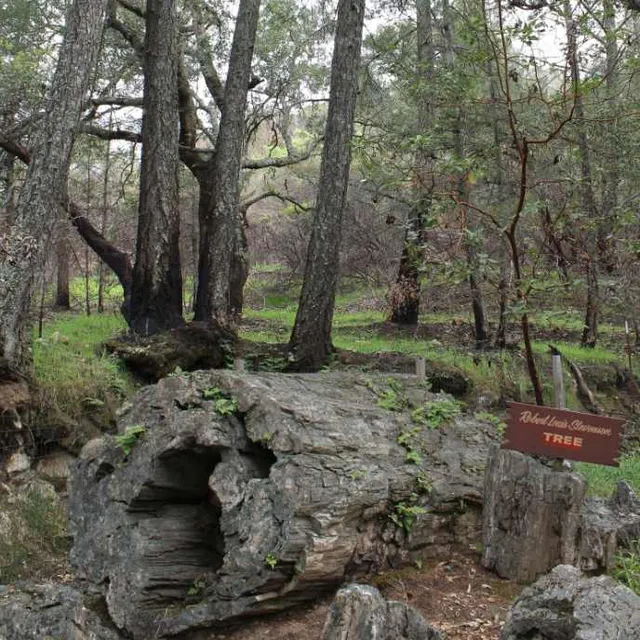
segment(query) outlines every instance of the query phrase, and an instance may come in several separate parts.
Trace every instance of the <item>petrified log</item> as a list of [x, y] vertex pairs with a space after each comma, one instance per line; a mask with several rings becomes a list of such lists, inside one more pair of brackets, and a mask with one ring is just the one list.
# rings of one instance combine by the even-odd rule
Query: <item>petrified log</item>
[[338, 590], [329, 612], [321, 640], [442, 640], [441, 634], [434, 628], [413, 608], [403, 603], [385, 600], [378, 590], [368, 585], [352, 584]]
[[120, 439], [109, 436], [87, 444], [70, 479], [70, 527], [75, 539], [71, 557], [79, 575], [104, 589], [108, 611], [115, 623], [135, 638], [167, 637], [199, 628], [220, 627], [244, 617], [279, 610], [337, 587], [350, 577], [425, 555], [446, 552], [452, 545], [478, 543], [483, 474], [489, 447], [497, 438], [493, 427], [463, 415], [426, 427], [423, 412], [410, 417], [412, 408], [452, 399], [431, 394], [413, 377], [378, 378], [334, 373], [307, 375], [247, 375], [222, 370], [169, 377], [141, 391], [119, 417]]
[[485, 475], [485, 500], [483, 516], [483, 544], [482, 565], [503, 577], [522, 582], [530, 582], [559, 564], [573, 564], [577, 559], [576, 547], [581, 520], [581, 512], [587, 485], [581, 475], [551, 469], [529, 456], [516, 451], [496, 450], [491, 453]]
[[640, 636], [640, 598], [629, 589], [606, 576], [586, 578], [575, 567], [561, 565], [530, 587], [524, 590], [512, 606], [501, 634], [501, 640], [637, 640]]

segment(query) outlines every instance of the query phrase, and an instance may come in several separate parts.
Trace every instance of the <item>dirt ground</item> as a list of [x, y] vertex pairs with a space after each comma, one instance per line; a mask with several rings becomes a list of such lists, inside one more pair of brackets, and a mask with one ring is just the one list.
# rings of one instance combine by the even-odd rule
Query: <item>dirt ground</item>
[[[509, 581], [501, 580], [481, 567], [476, 556], [456, 554], [446, 561], [434, 561], [427, 563], [420, 569], [410, 568], [381, 574], [369, 581], [379, 588], [387, 598], [408, 603], [420, 611], [429, 622], [443, 633], [447, 640], [497, 640], [509, 606], [521, 590], [521, 586]], [[328, 598], [309, 606], [255, 621], [235, 631], [211, 635], [209, 640], [320, 640], [324, 624], [332, 597]]]

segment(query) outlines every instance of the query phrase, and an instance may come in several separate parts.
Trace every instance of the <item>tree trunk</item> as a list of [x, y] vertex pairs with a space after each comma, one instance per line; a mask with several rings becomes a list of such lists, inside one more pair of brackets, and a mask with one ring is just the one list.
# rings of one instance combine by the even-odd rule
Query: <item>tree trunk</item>
[[69, 12], [65, 35], [45, 108], [41, 127], [36, 136], [34, 151], [16, 213], [14, 224], [0, 254], [0, 356], [17, 369], [28, 367], [29, 307], [35, 283], [43, 267], [45, 256], [58, 217], [55, 211], [64, 194], [74, 134], [89, 83], [90, 72], [100, 44], [107, 0], [75, 0]]
[[149, 0], [146, 9], [144, 110], [142, 132], [143, 141], [137, 242], [130, 301], [130, 324], [132, 331], [142, 335], [149, 335], [183, 324], [182, 309], [182, 280], [179, 241], [180, 231], [178, 170], [179, 166], [179, 114], [177, 84], [178, 64], [178, 21], [175, 0]]
[[568, 61], [575, 94], [575, 117], [581, 172], [579, 189], [581, 212], [585, 229], [583, 235], [585, 272], [587, 283], [587, 296], [584, 326], [581, 341], [582, 346], [595, 347], [598, 336], [599, 292], [599, 267], [597, 257], [597, 231], [599, 215], [594, 196], [590, 155], [586, 127], [584, 106], [580, 86], [580, 73], [577, 46], [577, 25], [572, 16], [570, 2], [565, 2], [567, 40], [568, 44], [567, 51]]
[[506, 348], [506, 342], [508, 307], [510, 297], [512, 276], [512, 263], [508, 245], [508, 240], [501, 234], [499, 241], [499, 257], [500, 269], [498, 285], [498, 322], [494, 339], [495, 348], [502, 349]]
[[[103, 174], [100, 232], [103, 237], [107, 231], [108, 219], [108, 200], [109, 178], [111, 162], [111, 152], [110, 154], [111, 145], [110, 141], [107, 140]], [[98, 275], [98, 299], [97, 303], [98, 313], [104, 313], [105, 309], [104, 304], [105, 272], [105, 263], [100, 259]], [[109, 119], [109, 128], [111, 128], [113, 123], [113, 118], [111, 113]]]
[[294, 368], [301, 371], [314, 371], [325, 365], [332, 350], [331, 339], [332, 318], [338, 277], [342, 220], [348, 185], [351, 154], [350, 149], [357, 96], [360, 55], [365, 7], [365, 0], [339, 0], [335, 41], [332, 63], [330, 96], [317, 199], [300, 301], [289, 346], [294, 354]]
[[515, 451], [495, 450], [489, 458], [485, 475], [483, 518], [483, 547], [482, 564], [502, 577], [521, 582], [530, 582], [559, 564], [572, 563], [578, 560], [576, 547], [586, 486], [584, 479], [580, 475], [559, 472], [543, 465], [529, 456]]
[[7, 232], [11, 224], [11, 199], [13, 179], [13, 175], [15, 163], [15, 156], [3, 150], [0, 150], [0, 234]]
[[[391, 322], [403, 325], [414, 325], [418, 323], [421, 291], [420, 279], [424, 261], [423, 256], [424, 228], [431, 206], [431, 196], [433, 185], [431, 150], [423, 147], [416, 154], [414, 201], [406, 223], [404, 243], [396, 280], [389, 294], [390, 314]], [[431, 128], [432, 108], [429, 92], [433, 73], [433, 31], [431, 4], [431, 0], [419, 0], [416, 5], [417, 47], [418, 62], [422, 85], [419, 90], [418, 103], [418, 122], [419, 132], [423, 133]]]
[[[246, 267], [246, 244], [243, 239], [243, 222], [240, 215], [239, 206], [240, 175], [244, 149], [245, 125], [245, 108], [251, 77], [251, 66], [259, 16], [260, 0], [241, 0], [239, 7], [231, 53], [220, 126], [213, 165], [213, 183], [210, 187], [211, 199], [201, 230], [198, 292], [196, 300], [195, 319], [219, 324], [224, 326], [233, 325], [241, 308], [242, 300], [237, 298], [237, 289], [244, 286]], [[234, 292], [233, 301], [231, 293], [233, 287]]]
[[606, 73], [605, 88], [610, 120], [606, 123], [605, 138], [606, 144], [602, 199], [602, 214], [597, 230], [598, 257], [600, 263], [607, 272], [611, 273], [615, 270], [617, 259], [614, 235], [618, 215], [617, 211], [618, 201], [618, 187], [620, 179], [619, 163], [618, 158], [620, 152], [617, 131], [618, 124], [617, 119], [617, 68], [619, 51], [616, 30], [615, 6], [613, 0], [603, 0], [603, 22], [605, 38]]
[[70, 250], [67, 230], [68, 222], [64, 219], [59, 226], [56, 248], [57, 275], [56, 288], [55, 307], [59, 309], [70, 310], [70, 293], [69, 289], [70, 277], [70, 261], [69, 263]]
[[[474, 321], [474, 334], [477, 349], [483, 349], [486, 345], [488, 338], [486, 327], [483, 296], [480, 284], [481, 276], [478, 255], [478, 248], [480, 227], [475, 224], [475, 215], [465, 203], [469, 202], [470, 188], [467, 171], [463, 171], [457, 181], [457, 196], [460, 206], [463, 220], [464, 242], [464, 249], [467, 261], [468, 275]], [[443, 0], [443, 29], [445, 37], [445, 62], [452, 73], [455, 61], [455, 51], [453, 41], [454, 29], [448, 0]], [[454, 145], [456, 155], [459, 161], [463, 161], [465, 157], [465, 119], [462, 107], [458, 107], [455, 119], [453, 123]]]

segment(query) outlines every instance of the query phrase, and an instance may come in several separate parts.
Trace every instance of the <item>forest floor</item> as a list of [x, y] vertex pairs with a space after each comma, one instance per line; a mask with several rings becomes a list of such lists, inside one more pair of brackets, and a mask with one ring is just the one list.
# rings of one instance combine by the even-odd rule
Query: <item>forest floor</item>
[[[419, 569], [414, 567], [379, 574], [370, 582], [380, 589], [386, 598], [403, 602], [415, 607], [432, 626], [444, 633], [447, 640], [497, 640], [508, 610], [513, 600], [523, 588], [519, 584], [500, 579], [480, 566], [476, 555], [456, 553], [446, 560], [435, 560], [427, 562]], [[332, 597], [329, 597], [305, 607], [252, 622], [235, 631], [212, 634], [209, 639], [242, 640], [320, 640]]]

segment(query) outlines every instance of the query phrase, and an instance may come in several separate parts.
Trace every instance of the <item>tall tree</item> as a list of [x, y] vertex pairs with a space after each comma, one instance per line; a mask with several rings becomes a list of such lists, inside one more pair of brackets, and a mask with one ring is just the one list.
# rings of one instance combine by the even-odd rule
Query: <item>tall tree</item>
[[198, 291], [196, 296], [195, 319], [226, 325], [232, 324], [241, 309], [241, 302], [236, 298], [242, 290], [247, 271], [246, 256], [246, 242], [244, 237], [243, 222], [239, 206], [240, 176], [244, 151], [245, 129], [245, 108], [251, 81], [251, 66], [259, 16], [260, 0], [240, 0], [230, 59], [229, 68], [221, 110], [222, 114], [213, 163], [213, 182], [209, 205], [201, 229]]
[[591, 155], [588, 140], [584, 101], [580, 84], [581, 78], [579, 63], [577, 38], [578, 28], [571, 4], [567, 1], [564, 5], [567, 37], [567, 52], [569, 71], [573, 86], [575, 110], [575, 125], [580, 165], [579, 197], [582, 212], [583, 242], [583, 258], [587, 287], [587, 298], [585, 312], [585, 318], [581, 341], [583, 346], [594, 347], [598, 339], [599, 293], [599, 270], [597, 250], [597, 234], [599, 213], [595, 197], [593, 185]]
[[148, 0], [146, 10], [146, 23], [144, 53], [144, 81], [142, 139], [143, 139], [136, 258], [133, 273], [129, 314], [131, 329], [139, 334], [148, 335], [183, 324], [182, 309], [182, 281], [179, 242], [180, 231], [178, 171], [179, 167], [179, 119], [177, 82], [178, 72], [178, 21], [175, 0]]
[[46, 108], [33, 146], [34, 151], [11, 230], [0, 247], [0, 356], [10, 366], [24, 370], [29, 363], [28, 334], [28, 316], [30, 300], [38, 275], [42, 270], [47, 249], [57, 220], [56, 209], [64, 194], [75, 128], [79, 120], [89, 83], [91, 69], [100, 44], [107, 0], [75, 0], [68, 13], [65, 37], [61, 47], [51, 87], [46, 98]]
[[350, 146], [353, 133], [365, 7], [365, 0], [339, 0], [335, 40], [332, 63], [329, 104], [317, 197], [301, 295], [290, 344], [294, 359], [293, 368], [305, 371], [317, 370], [326, 363], [332, 349], [331, 330], [339, 267], [339, 254], [342, 220], [348, 185], [351, 151]]
[[[420, 281], [423, 264], [423, 249], [425, 224], [431, 208], [434, 183], [432, 148], [424, 142], [417, 147], [413, 181], [414, 187], [413, 202], [406, 221], [404, 242], [396, 280], [390, 292], [391, 321], [403, 325], [412, 325], [418, 323], [421, 289]], [[416, 6], [418, 79], [418, 126], [420, 135], [428, 134], [432, 125], [431, 85], [434, 69], [433, 24], [431, 0], [418, 0]]]

